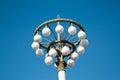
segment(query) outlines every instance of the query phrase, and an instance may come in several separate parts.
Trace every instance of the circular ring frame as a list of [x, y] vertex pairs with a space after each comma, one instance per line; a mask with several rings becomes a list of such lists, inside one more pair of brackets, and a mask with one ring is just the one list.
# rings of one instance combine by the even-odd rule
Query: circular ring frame
[[81, 30], [85, 32], [84, 28], [81, 26], [82, 25], [77, 22], [73, 20], [69, 19], [61, 18], [57, 18], [59, 19], [54, 19], [47, 21], [43, 23], [37, 27], [34, 33], [34, 35], [38, 32], [40, 28], [48, 24], [56, 22], [69, 22], [74, 24], [78, 26]]
[[[40, 28], [45, 27], [43, 26], [47, 25], [51, 23], [58, 22], [68, 22], [74, 24], [79, 27], [79, 29], [85, 32], [84, 28], [81, 26], [82, 25], [77, 22], [73, 20], [69, 19], [62, 18], [59, 18], [55, 19], [49, 20], [39, 25], [36, 29], [34, 33], [35, 36], [38, 32], [39, 32]], [[75, 44], [72, 43], [66, 40], [61, 40], [59, 41], [54, 41], [49, 44], [49, 46], [47, 46], [47, 47], [43, 45], [40, 43], [39, 44], [39, 45], [47, 50], [47, 53], [49, 51], [52, 45], [61, 43], [65, 43], [66, 45], [66, 43], [72, 46], [72, 51], [70, 51], [72, 52], [68, 55], [63, 56], [66, 57], [72, 54], [71, 53], [72, 53], [75, 51], [75, 46], [79, 44], [81, 42], [79, 41]]]
[[56, 44], [62, 43], [67, 44], [68, 44], [72, 47], [71, 51], [72, 50], [70, 53], [70, 54], [66, 55], [64, 55], [64, 57], [69, 56], [69, 55], [75, 51], [75, 45], [70, 42], [66, 40], [60, 40], [62, 41], [58, 41], [54, 42], [56, 41], [50, 43], [47, 49], [47, 53], [50, 49], [51, 47], [52, 46]]

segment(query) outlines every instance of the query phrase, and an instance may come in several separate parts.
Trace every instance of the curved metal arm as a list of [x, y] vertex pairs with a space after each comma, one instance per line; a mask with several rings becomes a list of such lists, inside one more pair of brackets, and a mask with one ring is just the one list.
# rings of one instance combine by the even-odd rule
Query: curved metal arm
[[47, 53], [50, 49], [52, 45], [53, 47], [54, 45], [59, 43], [63, 43], [71, 45], [72, 49], [72, 51], [71, 52], [70, 54], [66, 55], [63, 56], [66, 57], [70, 55], [71, 55], [72, 52], [73, 53], [75, 50], [75, 45], [72, 43], [66, 40], [60, 40], [62, 41], [58, 41], [54, 42], [56, 41], [50, 43], [47, 49]]
[[39, 30], [39, 29], [47, 24], [48, 24], [55, 22], [70, 22], [78, 26], [81, 30], [85, 32], [84, 28], [81, 26], [82, 25], [77, 22], [69, 19], [61, 18], [57, 18], [59, 19], [55, 19], [47, 21], [43, 23], [37, 27], [34, 33], [34, 36]]

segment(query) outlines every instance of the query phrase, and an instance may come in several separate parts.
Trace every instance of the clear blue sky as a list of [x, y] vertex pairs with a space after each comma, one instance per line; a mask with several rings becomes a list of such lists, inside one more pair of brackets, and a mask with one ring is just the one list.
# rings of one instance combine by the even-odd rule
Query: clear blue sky
[[51, 19], [56, 18], [56, 15], [59, 14], [64, 18], [69, 18], [81, 23], [86, 31], [88, 40], [89, 40], [89, 45], [86, 49], [86, 51], [84, 55], [80, 56], [79, 60], [77, 60], [75, 66], [72, 68], [67, 68], [66, 74], [67, 78], [67, 80], [120, 80], [120, 26], [120, 1], [118, 0], [0, 0], [0, 80], [57, 80], [57, 72], [54, 68], [53, 65], [49, 66], [45, 65], [44, 61], [44, 57], [40, 57], [40, 58], [35, 55], [35, 51], [31, 49], [31, 44], [33, 41], [33, 34], [36, 27], [43, 22], [48, 20]]

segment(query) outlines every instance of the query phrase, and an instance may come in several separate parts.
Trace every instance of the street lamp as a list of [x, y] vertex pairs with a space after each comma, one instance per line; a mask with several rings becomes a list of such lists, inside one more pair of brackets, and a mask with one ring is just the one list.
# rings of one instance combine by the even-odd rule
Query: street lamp
[[[37, 56], [41, 56], [45, 53], [43, 52], [46, 51], [45, 59], [44, 61], [47, 65], [51, 65], [54, 62], [54, 66], [57, 68], [58, 72], [58, 79], [61, 80], [66, 80], [65, 77], [65, 69], [68, 65], [70, 67], [74, 66], [74, 62], [79, 58], [79, 53], [80, 55], [83, 54], [85, 52], [85, 48], [88, 44], [88, 40], [86, 39], [86, 35], [85, 31], [81, 25], [77, 22], [72, 20], [58, 17], [58, 18], [47, 21], [43, 23], [37, 27], [34, 33], [34, 38], [33, 36], [34, 42], [32, 43], [32, 47], [35, 51], [36, 49], [36, 54]], [[55, 62], [53, 60], [54, 57], [56, 59]]]

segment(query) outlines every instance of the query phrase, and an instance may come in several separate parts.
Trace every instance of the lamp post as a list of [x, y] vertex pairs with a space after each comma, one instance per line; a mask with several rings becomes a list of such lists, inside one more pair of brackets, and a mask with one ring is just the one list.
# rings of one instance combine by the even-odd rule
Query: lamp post
[[[58, 80], [66, 80], [65, 75], [65, 69], [68, 65], [70, 67], [74, 66], [74, 62], [79, 58], [79, 53], [80, 55], [83, 54], [85, 51], [84, 47], [85, 48], [88, 44], [88, 40], [86, 39], [86, 35], [85, 31], [82, 26], [78, 22], [68, 19], [58, 17], [58, 18], [50, 20], [47, 21], [43, 23], [37, 27], [34, 33], [34, 38], [33, 36], [34, 42], [32, 43], [32, 47], [35, 51], [36, 49], [36, 55], [38, 56], [42, 56], [46, 50], [45, 58], [44, 62], [48, 65], [50, 65], [54, 62], [54, 66], [57, 68], [58, 72]], [[57, 59], [54, 61], [53, 58]]]

